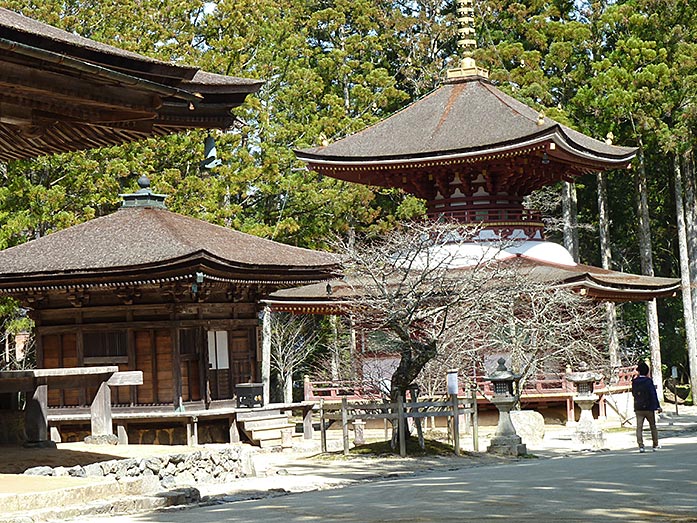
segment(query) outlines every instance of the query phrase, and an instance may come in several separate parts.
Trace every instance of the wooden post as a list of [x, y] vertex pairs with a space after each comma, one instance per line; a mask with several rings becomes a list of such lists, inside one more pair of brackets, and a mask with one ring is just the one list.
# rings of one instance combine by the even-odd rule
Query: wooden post
[[320, 398], [320, 424], [321, 446], [321, 452], [326, 454], [327, 450], [327, 439], [325, 422], [324, 409], [324, 400]]
[[[422, 426], [420, 417], [416, 417], [414, 420], [416, 426], [419, 444], [422, 449], [425, 449], [425, 443], [424, 439]], [[411, 403], [418, 403], [418, 386], [413, 386], [415, 387], [410, 388], [411, 398]], [[419, 412], [419, 409], [414, 407], [410, 408], [410, 412]]]
[[342, 398], [342, 405], [341, 409], [342, 421], [343, 447], [343, 451], [344, 455], [349, 455], [349, 443], [348, 426], [348, 422], [347, 403], [347, 399], [344, 395]]
[[472, 414], [473, 422], [472, 426], [473, 444], [473, 448], [474, 452], [479, 452], [478, 427], [478, 414], [477, 393], [475, 388], [472, 393]]
[[268, 306], [263, 308], [262, 325], [262, 351], [261, 374], [261, 378], [263, 386], [263, 390], [262, 397], [263, 405], [267, 405], [270, 401], [270, 387], [271, 365], [271, 316], [272, 312]]
[[27, 437], [27, 442], [30, 444], [38, 443], [39, 444], [48, 441], [47, 403], [47, 385], [37, 385], [31, 397], [27, 396], [25, 411], [25, 429]]
[[405, 419], [404, 404], [402, 395], [398, 395], [397, 408], [398, 434], [399, 443], [400, 456], [405, 458], [406, 454], [406, 446], [405, 423]]
[[240, 443], [240, 436], [239, 429], [237, 425], [237, 419], [235, 414], [231, 415], [228, 420], [229, 422], [229, 433], [230, 443]]
[[128, 440], [127, 427], [122, 423], [118, 423], [116, 427], [118, 440], [119, 445], [128, 445]]
[[50, 440], [55, 443], [61, 443], [62, 441], [59, 428], [55, 426], [52, 426], [49, 428], [50, 432]]
[[111, 390], [109, 386], [106, 382], [102, 382], [90, 407], [91, 421], [91, 436], [108, 435], [113, 434], [113, 429], [111, 405]]
[[453, 414], [453, 436], [454, 450], [456, 455], [460, 456], [460, 449], [459, 426], [459, 403], [457, 394], [453, 394], [451, 395]]
[[303, 435], [304, 439], [309, 440], [313, 440], [313, 434], [312, 415], [313, 405], [305, 406], [303, 408]]
[[[172, 327], [170, 330], [170, 335], [173, 347], [172, 352], [172, 375], [173, 397], [174, 410], [178, 412], [184, 412], [183, 399], [183, 388], [181, 366], [181, 343], [180, 332], [178, 328]], [[173, 316], [173, 321], [176, 316], [176, 312]]]

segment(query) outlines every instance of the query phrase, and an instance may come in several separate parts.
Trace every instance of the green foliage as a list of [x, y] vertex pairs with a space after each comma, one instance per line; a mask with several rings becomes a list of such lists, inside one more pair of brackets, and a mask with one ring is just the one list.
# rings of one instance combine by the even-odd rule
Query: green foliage
[[[239, 122], [233, 130], [213, 133], [223, 165], [208, 173], [200, 170], [205, 132], [195, 132], [113, 148], [12, 163], [0, 171], [0, 249], [115, 211], [120, 193], [134, 191], [140, 173], [150, 176], [155, 191], [168, 194], [167, 204], [172, 210], [243, 231], [300, 246], [325, 249], [332, 235], [375, 234], [390, 230], [399, 222], [425, 214], [424, 203], [399, 191], [368, 188], [316, 176], [295, 159], [292, 149], [318, 146], [361, 129], [388, 116], [436, 87], [457, 57], [454, 1], [321, 0], [187, 0], [67, 0], [6, 1], [2, 6], [93, 39], [156, 58], [199, 66], [210, 72], [264, 79], [263, 89], [235, 111]], [[686, 0], [573, 1], [569, 0], [490, 0], [477, 3], [478, 64], [489, 68], [493, 83], [554, 119], [602, 140], [611, 131], [617, 144], [641, 147], [647, 176], [656, 273], [663, 276], [678, 274], [670, 155], [693, 148], [697, 109], [693, 103], [697, 89], [697, 10]], [[632, 172], [618, 171], [608, 174], [613, 256], [618, 269], [639, 272]], [[595, 179], [590, 175], [578, 182], [579, 220], [590, 227], [581, 232], [581, 261], [599, 264], [596, 232], [598, 219]], [[660, 312], [667, 356], [678, 361], [684, 352], [678, 300], [666, 301]], [[645, 331], [639, 306], [625, 307], [631, 333]], [[626, 342], [638, 351], [645, 341], [633, 333]]]

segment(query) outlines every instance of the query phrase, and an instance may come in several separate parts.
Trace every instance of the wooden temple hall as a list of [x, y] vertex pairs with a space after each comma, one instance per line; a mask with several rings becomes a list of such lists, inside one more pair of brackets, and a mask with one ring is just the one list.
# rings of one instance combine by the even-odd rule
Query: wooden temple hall
[[[151, 191], [147, 178], [141, 176], [139, 190], [123, 196], [123, 206], [116, 212], [0, 252], [0, 294], [18, 300], [36, 323], [37, 370], [0, 372], [0, 404], [22, 392], [26, 393], [26, 439], [35, 444], [85, 435], [110, 435], [115, 422], [119, 439], [147, 442], [236, 441], [244, 428], [240, 411], [253, 405], [282, 420], [283, 412], [266, 407], [269, 376], [268, 356], [263, 366], [258, 299], [271, 292], [296, 285], [322, 281], [336, 274], [336, 261], [331, 255], [280, 244], [170, 212], [165, 207], [165, 196]], [[235, 122], [231, 110], [262, 85], [261, 81], [210, 74], [191, 67], [162, 62], [86, 39], [35, 21], [5, 9], [0, 9], [0, 86], [4, 89], [0, 109], [0, 162], [111, 145], [194, 129], [228, 128]], [[265, 439], [261, 433], [249, 438]]]

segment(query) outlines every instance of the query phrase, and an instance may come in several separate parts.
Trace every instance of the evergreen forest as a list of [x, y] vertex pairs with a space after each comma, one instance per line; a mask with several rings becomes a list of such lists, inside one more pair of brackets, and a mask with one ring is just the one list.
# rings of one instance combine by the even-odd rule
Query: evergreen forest
[[[330, 142], [379, 121], [436, 88], [458, 61], [456, 2], [433, 0], [154, 0], [5, 0], [2, 6], [74, 33], [158, 59], [194, 65], [210, 72], [265, 80], [261, 91], [236, 110], [237, 124], [231, 129], [213, 133], [222, 164], [212, 170], [200, 170], [206, 132], [193, 132], [119, 147], [13, 162], [0, 166], [0, 245], [3, 249], [114, 211], [121, 204], [119, 194], [137, 189], [138, 176], [148, 175], [156, 192], [168, 194], [167, 205], [170, 210], [285, 243], [315, 249], [328, 249], [333, 236], [370, 235], [392, 230], [397, 223], [424, 215], [424, 203], [399, 191], [355, 185], [316, 175], [295, 158], [293, 150]], [[681, 274], [697, 282], [697, 218], [694, 206], [695, 174], [693, 154], [697, 111], [697, 11], [688, 0], [478, 0], [475, 5], [477, 47], [474, 57], [496, 86], [549, 117], [600, 140], [640, 148], [632, 169], [587, 176], [576, 182], [572, 233], [562, 215], [566, 201], [562, 184], [533, 195], [529, 203], [544, 211], [550, 241], [577, 241], [579, 262], [601, 266], [599, 184], [607, 194], [610, 268], [621, 271], [679, 278]], [[681, 380], [688, 383], [692, 301], [677, 297], [659, 301], [657, 310], [664, 373], [676, 365]], [[622, 351], [633, 358], [650, 354], [645, 303], [618, 306]], [[15, 314], [7, 304], [3, 311], [11, 321]]]

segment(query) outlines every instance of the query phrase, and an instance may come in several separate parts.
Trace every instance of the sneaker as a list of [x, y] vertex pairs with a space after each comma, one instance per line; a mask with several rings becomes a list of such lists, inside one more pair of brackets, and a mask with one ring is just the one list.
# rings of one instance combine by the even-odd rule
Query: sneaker
[[639, 450], [640, 453], [644, 453], [645, 452], [645, 448], [644, 447], [640, 447]]
[[662, 447], [659, 446], [661, 445], [653, 447], [653, 452], [655, 452]]

